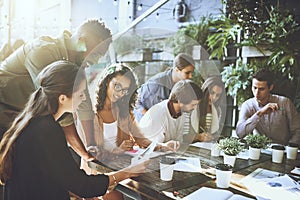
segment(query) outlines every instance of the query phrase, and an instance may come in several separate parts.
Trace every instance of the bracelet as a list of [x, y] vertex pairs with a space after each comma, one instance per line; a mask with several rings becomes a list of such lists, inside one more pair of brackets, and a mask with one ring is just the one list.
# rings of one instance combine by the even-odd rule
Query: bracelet
[[114, 182], [114, 186], [115, 188], [118, 184], [116, 177], [113, 175], [112, 175]]

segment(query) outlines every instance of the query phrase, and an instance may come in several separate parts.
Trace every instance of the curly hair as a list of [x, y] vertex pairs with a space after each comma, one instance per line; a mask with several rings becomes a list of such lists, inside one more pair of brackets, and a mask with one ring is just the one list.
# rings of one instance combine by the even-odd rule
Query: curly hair
[[119, 114], [120, 118], [124, 118], [128, 116], [128, 114], [132, 116], [133, 116], [133, 108], [134, 108], [137, 97], [137, 86], [138, 86], [136, 77], [134, 73], [131, 68], [130, 68], [124, 64], [113, 64], [104, 69], [104, 70], [98, 84], [98, 89], [96, 92], [96, 110], [99, 111], [103, 109], [105, 100], [107, 96], [108, 83], [115, 77], [119, 75], [122, 76], [126, 76], [130, 81], [129, 93], [116, 102], [117, 107], [118, 105], [119, 110]]
[[79, 34], [83, 34], [87, 36], [85, 37], [96, 36], [96, 38], [101, 38], [103, 41], [108, 40], [111, 42], [111, 39], [112, 35], [110, 30], [106, 27], [104, 23], [97, 19], [90, 19], [86, 21], [81, 25], [79, 26], [77, 31]]

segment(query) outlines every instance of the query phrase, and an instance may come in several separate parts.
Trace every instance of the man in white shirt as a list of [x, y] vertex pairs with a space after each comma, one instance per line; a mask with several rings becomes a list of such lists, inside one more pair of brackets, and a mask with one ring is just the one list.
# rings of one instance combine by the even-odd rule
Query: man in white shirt
[[277, 143], [285, 145], [289, 143], [295, 143], [300, 145], [300, 115], [291, 101], [287, 98], [283, 96], [277, 95], [271, 93], [274, 87], [273, 80], [273, 75], [270, 71], [262, 69], [256, 73], [253, 77], [252, 84], [252, 90], [254, 97], [247, 100], [242, 105], [236, 130], [237, 135], [241, 138], [243, 138], [248, 134], [252, 133], [254, 129], [261, 134], [265, 135], [271, 139], [273, 143]]
[[[190, 126], [189, 118], [193, 110], [197, 109], [199, 103], [201, 99], [203, 94], [201, 88], [197, 84], [190, 80], [181, 80], [175, 84], [171, 91], [169, 99], [163, 101], [151, 107], [145, 114], [141, 119], [139, 125], [142, 132], [145, 136], [151, 140], [155, 140], [159, 142], [166, 142], [170, 140], [176, 140], [181, 141], [185, 140], [185, 136], [192, 132], [194, 130], [189, 130]], [[196, 129], [194, 126], [192, 129]]]

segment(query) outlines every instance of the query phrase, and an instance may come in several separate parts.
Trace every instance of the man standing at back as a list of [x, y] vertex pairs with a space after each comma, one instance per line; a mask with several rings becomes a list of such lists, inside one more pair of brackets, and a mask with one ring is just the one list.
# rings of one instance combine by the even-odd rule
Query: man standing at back
[[286, 145], [290, 142], [300, 144], [300, 116], [292, 102], [287, 98], [283, 96], [276, 95], [271, 93], [274, 87], [273, 80], [273, 73], [267, 70], [263, 69], [256, 73], [253, 77], [252, 82], [252, 90], [254, 97], [245, 101], [242, 105], [236, 130], [237, 135], [242, 138], [251, 133], [255, 129], [261, 134], [265, 135], [270, 138], [272, 142], [281, 144]]
[[187, 79], [191, 79], [195, 68], [195, 64], [192, 57], [184, 53], [180, 53], [175, 57], [172, 69], [160, 73], [154, 76], [144, 83], [138, 91], [138, 97], [136, 107], [134, 111], [135, 118], [139, 121], [148, 109], [149, 109], [154, 105], [166, 99], [168, 99], [172, 88], [178, 81]]
[[[87, 66], [87, 62], [93, 61], [91, 59], [87, 60], [87, 58], [94, 58], [94, 61], [97, 61], [97, 57], [105, 54], [111, 41], [111, 31], [105, 27], [103, 23], [97, 20], [88, 20], [78, 27], [77, 31], [73, 35], [68, 31], [64, 31], [60, 37], [56, 38], [52, 38], [48, 36], [42, 36], [26, 43], [18, 49], [0, 64], [0, 137], [4, 133], [20, 110], [22, 110], [30, 95], [37, 88], [36, 80], [37, 76], [46, 66], [55, 61], [62, 60], [68, 60], [79, 65]], [[85, 150], [84, 146], [77, 133], [72, 115], [71, 114], [62, 119], [60, 123], [64, 130], [67, 140], [74, 150], [86, 160], [92, 159], [92, 156]], [[84, 102], [78, 112], [82, 112], [78, 115], [86, 132], [93, 130], [92, 124], [93, 114], [90, 99], [88, 99]], [[93, 57], [88, 55], [97, 47], [99, 55]], [[86, 59], [85, 63], [82, 62]]]

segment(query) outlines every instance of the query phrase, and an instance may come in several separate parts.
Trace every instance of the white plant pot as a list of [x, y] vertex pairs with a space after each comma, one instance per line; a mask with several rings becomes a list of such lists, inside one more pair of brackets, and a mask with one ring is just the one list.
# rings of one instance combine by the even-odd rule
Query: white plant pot
[[220, 150], [217, 143], [213, 143], [215, 144], [212, 144], [211, 151], [211, 156], [215, 156], [216, 157], [220, 156]]
[[228, 155], [224, 154], [224, 164], [228, 164], [232, 166], [233, 168], [235, 163], [236, 157], [237, 156]]
[[254, 148], [250, 146], [249, 149], [249, 158], [252, 160], [259, 160], [261, 151], [262, 150], [258, 148]]

